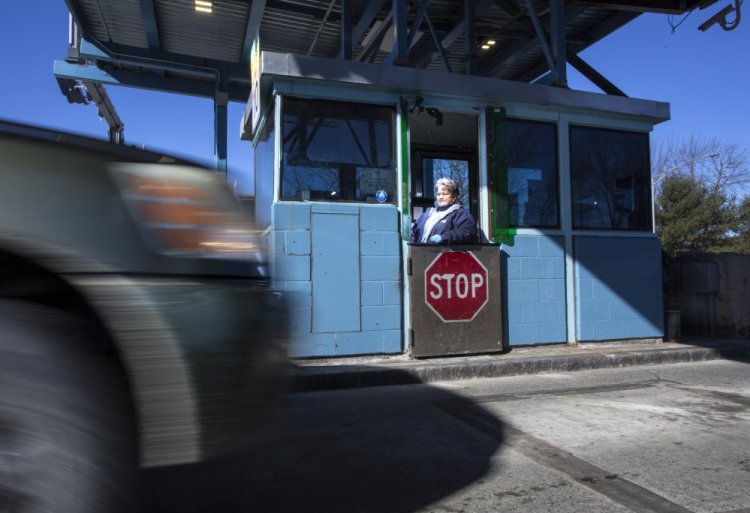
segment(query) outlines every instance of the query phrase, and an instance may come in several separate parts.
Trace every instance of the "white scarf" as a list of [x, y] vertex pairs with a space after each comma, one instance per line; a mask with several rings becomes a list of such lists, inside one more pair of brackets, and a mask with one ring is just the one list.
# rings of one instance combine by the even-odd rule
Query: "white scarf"
[[420, 242], [424, 243], [428, 241], [431, 232], [439, 221], [446, 217], [449, 213], [458, 209], [460, 204], [455, 203], [448, 208], [442, 211], [432, 208], [424, 225], [422, 236]]

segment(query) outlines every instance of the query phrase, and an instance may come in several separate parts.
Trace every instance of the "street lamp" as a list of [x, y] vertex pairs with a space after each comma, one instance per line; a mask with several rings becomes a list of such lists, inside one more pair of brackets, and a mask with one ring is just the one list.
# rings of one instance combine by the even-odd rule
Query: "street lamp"
[[694, 162], [708, 158], [714, 158], [720, 155], [717, 151], [712, 153], [698, 156], [686, 160], [661, 172], [658, 176], [654, 177], [652, 174], [651, 183], [652, 215], [652, 229], [654, 233], [656, 233], [655, 210], [655, 185], [658, 183], [671, 173], [676, 170], [686, 165], [694, 163]]

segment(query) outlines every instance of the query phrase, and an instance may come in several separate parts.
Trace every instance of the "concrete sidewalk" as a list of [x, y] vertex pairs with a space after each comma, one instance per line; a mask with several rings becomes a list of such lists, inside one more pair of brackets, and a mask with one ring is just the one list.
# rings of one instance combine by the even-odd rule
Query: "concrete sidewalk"
[[294, 360], [292, 392], [425, 383], [440, 381], [574, 371], [629, 366], [703, 361], [723, 358], [750, 362], [750, 340], [744, 339], [735, 340], [685, 337], [678, 342], [630, 343], [589, 343], [576, 346], [552, 345], [513, 348], [505, 354], [473, 356], [458, 356], [424, 359], [412, 359], [405, 355], [353, 357], [334, 359]]

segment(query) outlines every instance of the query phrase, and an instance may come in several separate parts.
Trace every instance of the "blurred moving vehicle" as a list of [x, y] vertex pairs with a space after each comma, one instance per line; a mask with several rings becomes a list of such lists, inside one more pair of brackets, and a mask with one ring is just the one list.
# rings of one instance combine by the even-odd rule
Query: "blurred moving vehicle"
[[263, 235], [256, 230], [219, 175], [169, 157], [72, 135], [0, 121], [0, 511], [133, 511], [139, 465], [148, 467], [195, 462], [219, 454], [259, 431], [265, 413], [284, 388], [287, 373], [285, 299], [270, 286]]

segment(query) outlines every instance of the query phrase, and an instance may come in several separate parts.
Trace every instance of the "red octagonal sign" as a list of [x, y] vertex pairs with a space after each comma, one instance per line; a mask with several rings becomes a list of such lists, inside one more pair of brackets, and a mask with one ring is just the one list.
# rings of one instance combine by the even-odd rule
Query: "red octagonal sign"
[[488, 300], [488, 275], [487, 270], [479, 260], [470, 252], [443, 252], [435, 258], [431, 264], [425, 269], [425, 302], [444, 322], [465, 321], [470, 321], [480, 312]]

